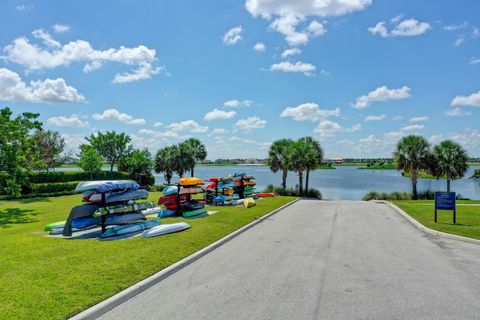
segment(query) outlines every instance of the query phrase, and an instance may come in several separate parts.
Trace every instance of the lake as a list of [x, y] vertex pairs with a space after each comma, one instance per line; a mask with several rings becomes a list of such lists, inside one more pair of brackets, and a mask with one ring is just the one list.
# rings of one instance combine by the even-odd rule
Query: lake
[[[360, 200], [368, 191], [387, 192], [392, 192], [396, 191], [405, 192], [411, 192], [411, 186], [410, 178], [404, 177], [397, 170], [360, 170], [356, 167], [346, 166], [342, 166], [332, 170], [316, 170], [310, 174], [310, 187], [315, 188], [320, 190], [324, 199], [341, 200]], [[271, 184], [279, 186], [281, 182], [281, 172], [272, 173], [267, 166], [197, 166], [195, 169], [195, 175], [200, 178], [205, 179], [212, 177], [227, 176], [236, 172], [244, 172], [256, 176], [257, 190], [262, 190], [266, 185]], [[452, 181], [451, 189], [464, 197], [477, 200], [480, 199], [480, 182], [473, 179], [468, 179], [473, 173], [474, 169], [479, 169], [479, 166], [471, 166], [463, 179]], [[446, 180], [424, 179], [419, 179], [417, 187], [418, 191], [433, 190], [446, 190]], [[288, 176], [287, 183], [288, 187], [295, 187], [298, 182], [298, 177], [294, 172], [290, 172]], [[156, 185], [165, 183], [163, 175], [154, 173]], [[79, 168], [60, 168], [56, 171], [67, 171], [80, 170]], [[102, 170], [109, 170], [109, 167], [103, 167]], [[173, 182], [178, 178], [174, 177]]]
[[[370, 191], [387, 192], [402, 191], [411, 192], [411, 186], [410, 178], [403, 177], [399, 171], [393, 170], [361, 170], [356, 167], [345, 166], [343, 167], [338, 167], [334, 170], [316, 170], [310, 174], [309, 186], [320, 190], [324, 199], [342, 200], [359, 200]], [[205, 179], [212, 177], [223, 176], [227, 176], [236, 172], [244, 172], [256, 176], [257, 190], [261, 190], [268, 184], [281, 185], [281, 172], [275, 174], [270, 171], [269, 167], [265, 166], [197, 166], [195, 169], [195, 175], [200, 178]], [[479, 169], [480, 167], [470, 167], [464, 179], [452, 181], [451, 189], [464, 197], [472, 199], [480, 199], [480, 182], [473, 179], [468, 179], [473, 173], [474, 169]], [[424, 179], [419, 179], [417, 186], [418, 191], [433, 190], [442, 190], [446, 189], [446, 180]], [[287, 179], [287, 186], [294, 187], [298, 182], [298, 177], [294, 172], [290, 172]], [[165, 182], [163, 175], [154, 173], [157, 185]]]

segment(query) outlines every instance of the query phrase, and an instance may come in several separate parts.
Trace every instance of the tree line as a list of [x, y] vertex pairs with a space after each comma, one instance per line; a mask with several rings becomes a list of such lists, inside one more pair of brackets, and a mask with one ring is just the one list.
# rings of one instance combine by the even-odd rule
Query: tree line
[[[286, 182], [289, 170], [295, 172], [298, 176], [299, 195], [308, 194], [309, 186], [309, 180], [310, 172], [316, 169], [317, 165], [321, 163], [324, 153], [319, 141], [311, 137], [307, 136], [297, 140], [287, 139], [281, 139], [273, 142], [269, 150], [268, 164], [272, 172], [275, 173], [281, 171], [282, 175], [281, 186], [284, 191], [286, 188]], [[305, 173], [305, 185], [303, 180]]]

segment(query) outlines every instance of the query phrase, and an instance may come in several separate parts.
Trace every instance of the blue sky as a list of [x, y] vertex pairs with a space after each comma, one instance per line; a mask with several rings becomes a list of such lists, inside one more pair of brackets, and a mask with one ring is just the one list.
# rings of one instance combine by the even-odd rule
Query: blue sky
[[478, 1], [310, 0], [231, 0], [224, 1], [3, 1], [0, 5], [0, 106], [9, 106], [17, 113], [28, 111], [39, 112], [46, 128], [62, 132], [71, 151], [84, 142], [83, 137], [97, 131], [114, 130], [129, 133], [136, 147], [147, 147], [153, 152], [167, 145], [195, 135], [207, 145], [210, 158], [265, 157], [270, 143], [279, 138], [311, 135], [320, 140], [327, 157], [369, 157], [390, 156], [397, 141], [404, 135], [416, 133], [425, 136], [432, 144], [450, 138], [462, 143], [471, 156], [480, 156], [480, 25]]

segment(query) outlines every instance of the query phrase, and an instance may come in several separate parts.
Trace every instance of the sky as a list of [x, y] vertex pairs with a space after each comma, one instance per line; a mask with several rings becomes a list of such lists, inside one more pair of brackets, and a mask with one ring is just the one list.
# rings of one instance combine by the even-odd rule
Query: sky
[[101, 131], [113, 130], [129, 134], [135, 147], [149, 149], [153, 154], [160, 148], [195, 136], [207, 145], [208, 159], [227, 158], [266, 158], [270, 144], [277, 139], [311, 136], [319, 140], [327, 157], [390, 157], [399, 139], [408, 134], [422, 134], [433, 145], [445, 139], [452, 139], [462, 144], [471, 157], [480, 155], [480, 2], [475, 0], [394, 0], [317, 0], [131, 1], [6, 1], [0, 3], [0, 108], [8, 106], [17, 114], [28, 111], [39, 113], [46, 129], [59, 131], [65, 139], [68, 150], [77, 151], [85, 136]]

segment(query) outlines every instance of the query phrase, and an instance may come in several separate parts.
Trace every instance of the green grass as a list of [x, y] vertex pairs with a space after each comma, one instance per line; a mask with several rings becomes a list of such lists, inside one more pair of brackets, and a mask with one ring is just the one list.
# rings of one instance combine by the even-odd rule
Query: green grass
[[[255, 207], [248, 209], [241, 207], [214, 207], [210, 210], [221, 211], [214, 215], [199, 219], [188, 220], [181, 218], [162, 219], [162, 223], [188, 221], [192, 228], [180, 233], [150, 239], [138, 238], [118, 241], [72, 240], [46, 237], [43, 228], [48, 223], [66, 219], [71, 207], [80, 204], [80, 195], [52, 198], [42, 198], [0, 202], [0, 304], [0, 319], [59, 319], [66, 318], [93, 305], [187, 256], [295, 198], [291, 197], [279, 197], [260, 200]], [[160, 194], [152, 192], [149, 200], [156, 201]]]
[[395, 170], [396, 168], [394, 164], [385, 164], [383, 165], [379, 165], [363, 166], [358, 168], [358, 169], [371, 170]]
[[[437, 177], [432, 175], [432, 174], [422, 171], [421, 170], [418, 174], [418, 178], [429, 179], [446, 179], [446, 177], [444, 176]], [[411, 177], [411, 173], [409, 172], [405, 172], [401, 174], [405, 177]]]
[[458, 200], [457, 203], [457, 222], [454, 226], [453, 221], [453, 211], [438, 211], [438, 223], [434, 223], [434, 202], [431, 200], [405, 200], [399, 200], [397, 201], [390, 201], [406, 212], [416, 220], [429, 228], [444, 232], [472, 238], [480, 239], [480, 206], [463, 206], [460, 204], [480, 204], [480, 201]]

